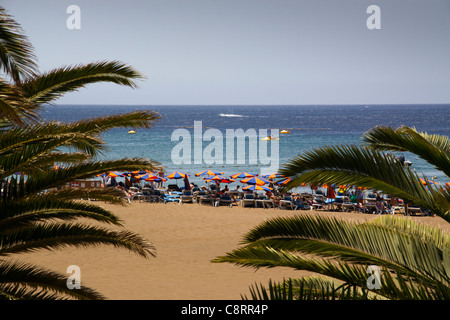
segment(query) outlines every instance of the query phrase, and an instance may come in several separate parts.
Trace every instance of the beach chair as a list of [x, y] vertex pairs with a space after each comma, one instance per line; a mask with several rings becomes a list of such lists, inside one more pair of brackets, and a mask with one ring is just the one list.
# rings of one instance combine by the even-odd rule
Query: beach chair
[[319, 209], [324, 209], [329, 207], [329, 202], [328, 204], [323, 196], [317, 196], [313, 198], [313, 202], [312, 204], [313, 208], [318, 210]]
[[253, 194], [254, 193], [246, 193], [242, 199], [241, 201], [241, 205], [244, 207], [250, 206], [248, 207], [254, 207], [255, 205], [255, 198]]
[[378, 209], [376, 204], [374, 203], [364, 203], [363, 205], [364, 209], [364, 213], [374, 214], [378, 214], [379, 213], [379, 209]]
[[183, 189], [182, 194], [180, 197], [180, 203], [193, 203], [193, 194], [191, 190], [184, 190]]
[[219, 196], [220, 197], [216, 199], [216, 206], [227, 205], [231, 207], [232, 207], [233, 201], [230, 195], [231, 194], [223, 194]]
[[295, 210], [298, 208], [296, 204], [294, 202], [291, 196], [289, 195], [284, 195], [282, 200], [280, 200], [280, 209], [286, 209]]
[[407, 210], [406, 215], [422, 215], [424, 214], [421, 208], [419, 207], [414, 207], [408, 206]]
[[365, 202], [368, 203], [375, 204], [377, 200], [376, 195], [374, 194], [368, 194], [365, 199]]
[[353, 202], [351, 202], [350, 198], [348, 196], [344, 196], [343, 199], [342, 206], [341, 204], [342, 210], [343, 212], [347, 212], [355, 210], [355, 206]]
[[272, 200], [270, 199], [265, 195], [260, 195], [256, 198], [255, 199], [255, 207], [270, 208], [274, 206], [274, 204]]
[[343, 202], [344, 202], [342, 197], [336, 197], [332, 203], [332, 205], [333, 209], [338, 211], [342, 210], [342, 208]]
[[201, 190], [197, 191], [196, 190], [193, 194], [193, 201], [198, 203], [200, 198], [200, 197], [205, 196], [208, 194], [207, 191]]
[[169, 184], [167, 187], [167, 191], [169, 192], [173, 191], [177, 191], [180, 192], [181, 190], [177, 184]]
[[198, 201], [199, 205], [201, 204], [208, 204], [213, 205], [215, 201], [215, 197], [208, 193], [204, 194], [206, 195], [200, 195], [197, 199], [197, 203]]

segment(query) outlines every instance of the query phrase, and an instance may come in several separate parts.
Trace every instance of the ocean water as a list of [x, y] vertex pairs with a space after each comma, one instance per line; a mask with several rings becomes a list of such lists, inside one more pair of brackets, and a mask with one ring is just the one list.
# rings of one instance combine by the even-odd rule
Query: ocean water
[[[128, 134], [128, 129], [114, 129], [102, 134], [108, 148], [103, 157], [109, 159], [117, 159], [125, 157], [144, 157], [157, 161], [166, 167], [165, 172], [169, 173], [176, 170], [192, 174], [189, 180], [203, 185], [204, 181], [193, 174], [209, 169], [223, 172], [227, 176], [241, 172], [260, 174], [271, 172], [275, 163], [275, 150], [271, 141], [267, 143], [268, 151], [260, 154], [251, 149], [250, 145], [255, 145], [255, 140], [246, 139], [245, 158], [238, 155], [238, 140], [234, 141], [233, 157], [228, 158], [232, 149], [227, 149], [226, 133], [229, 129], [256, 130], [258, 149], [262, 144], [259, 129], [266, 130], [268, 135], [277, 133], [271, 129], [289, 130], [291, 134], [278, 134], [278, 158], [280, 166], [305, 151], [318, 146], [345, 144], [360, 144], [360, 139], [363, 133], [378, 125], [397, 127], [404, 125], [414, 127], [421, 131], [448, 136], [450, 132], [450, 105], [334, 105], [264, 106], [181, 106], [71, 105], [59, 105], [47, 106], [40, 112], [45, 120], [74, 121], [92, 117], [129, 112], [135, 110], [152, 110], [157, 112], [163, 117], [150, 129], [136, 129], [136, 134]], [[405, 157], [413, 163], [412, 167], [419, 173], [431, 178], [436, 176], [437, 181], [447, 182], [447, 177], [414, 155], [406, 153]], [[201, 120], [202, 130], [194, 131], [194, 124], [198, 125]], [[190, 149], [191, 154], [175, 152], [183, 146], [186, 153]], [[223, 145], [222, 151], [218, 147], [211, 153], [212, 146], [219, 146], [221, 141]], [[272, 158], [272, 162], [264, 162], [264, 155]], [[178, 163], [181, 156], [185, 156], [184, 163]], [[182, 139], [176, 136], [180, 132], [184, 134]], [[207, 141], [208, 134], [212, 136], [211, 140]], [[232, 187], [240, 183], [236, 181]]]

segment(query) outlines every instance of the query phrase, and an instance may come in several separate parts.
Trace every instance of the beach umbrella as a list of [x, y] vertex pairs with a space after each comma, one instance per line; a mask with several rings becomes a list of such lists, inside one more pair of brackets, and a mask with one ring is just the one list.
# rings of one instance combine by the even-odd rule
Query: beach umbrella
[[208, 182], [214, 181], [220, 183], [231, 183], [236, 181], [233, 179], [229, 179], [225, 178], [221, 180], [214, 180], [206, 178], [202, 178], [206, 181], [204, 182], [210, 183]]
[[327, 185], [327, 198], [332, 199], [336, 198], [335, 192], [333, 186], [329, 185], [328, 187]]
[[65, 169], [65, 167], [55, 165], [53, 166], [52, 166], [50, 170], [54, 170]]
[[248, 190], [255, 191], [257, 190], [272, 191], [272, 189], [268, 187], [261, 185], [250, 185], [248, 186], [242, 188], [242, 189], [247, 191]]
[[220, 175], [217, 175], [208, 177], [201, 178], [204, 180], [209, 183], [209, 182], [214, 181], [221, 183], [228, 183], [235, 182], [235, 180], [234, 179], [230, 179]]
[[229, 176], [233, 179], [242, 178], [240, 179], [245, 178], [250, 178], [258, 175], [254, 174], [252, 174], [244, 172], [242, 172], [240, 173]]
[[140, 170], [135, 170], [137, 171], [132, 171], [124, 173], [123, 175], [125, 176], [138, 175], [142, 175], [148, 173], [148, 171]]
[[148, 172], [147, 173], [135, 176], [137, 179], [141, 180], [145, 180], [151, 178], [160, 178], [160, 177], [152, 173]]
[[249, 178], [241, 180], [242, 183], [252, 184], [261, 185], [259, 186], [264, 185], [270, 183], [270, 182], [271, 181], [256, 177], [251, 177], [253, 178]]
[[116, 177], [123, 176], [125, 175], [121, 173], [116, 171], [112, 171], [107, 174], [107, 175], [111, 177]]
[[223, 172], [219, 172], [210, 170], [206, 170], [195, 174], [195, 176], [206, 175], [212, 176], [217, 175], [221, 175], [225, 173]]
[[162, 181], [166, 182], [168, 180], [166, 179], [161, 177], [155, 176], [151, 176], [153, 177], [146, 178], [145, 181], [151, 181], [158, 182]]
[[188, 175], [185, 175], [184, 179], [185, 189], [185, 190], [189, 190], [191, 189], [190, 184], [188, 179]]
[[173, 179], [180, 179], [185, 177], [186, 175], [189, 176], [189, 174], [185, 173], [181, 173], [177, 171], [175, 171], [165, 176], [166, 178]]
[[275, 173], [273, 173], [269, 175], [263, 175], [262, 177], [266, 179], [271, 179], [284, 177], [283, 175]]
[[287, 177], [289, 178], [287, 178], [284, 180], [277, 182], [276, 184], [280, 185], [284, 185], [291, 181], [291, 178]]

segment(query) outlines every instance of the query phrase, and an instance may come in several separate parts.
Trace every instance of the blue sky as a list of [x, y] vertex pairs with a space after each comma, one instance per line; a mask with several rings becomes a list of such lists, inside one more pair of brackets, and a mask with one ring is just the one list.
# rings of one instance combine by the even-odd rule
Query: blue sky
[[[142, 104], [147, 105], [194, 104], [222, 104], [243, 105], [266, 104], [368, 104], [450, 103], [450, 85], [450, 0], [347, 1], [319, 0], [296, 1], [278, 0], [136, 0], [130, 1], [2, 0], [2, 4], [21, 25], [35, 47], [41, 72], [60, 66], [103, 60], [119, 60], [130, 64], [146, 76], [146, 81], [140, 81], [138, 90], [110, 84], [96, 84], [61, 98], [57, 103], [78, 104]], [[365, 11], [373, 3], [381, 8], [381, 30], [368, 30], [366, 23], [370, 15]], [[81, 30], [69, 30], [66, 25], [68, 5], [80, 6]]]

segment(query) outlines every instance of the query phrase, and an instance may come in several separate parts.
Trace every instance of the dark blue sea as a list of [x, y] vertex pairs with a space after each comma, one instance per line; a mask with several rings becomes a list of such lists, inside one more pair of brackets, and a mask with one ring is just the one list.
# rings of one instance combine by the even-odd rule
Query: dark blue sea
[[[190, 181], [204, 182], [198, 178], [193, 177], [194, 174], [209, 169], [222, 172], [227, 175], [243, 172], [262, 174], [274, 168], [269, 165], [276, 163], [271, 156], [271, 151], [276, 149], [274, 144], [278, 142], [278, 160], [280, 166], [302, 152], [318, 146], [345, 144], [360, 144], [362, 134], [377, 125], [397, 127], [404, 125], [414, 127], [420, 131], [448, 136], [450, 132], [450, 104], [441, 105], [344, 105], [254, 106], [180, 106], [70, 105], [55, 105], [45, 107], [41, 114], [46, 120], [75, 121], [87, 118], [129, 112], [135, 110], [152, 110], [157, 112], [163, 117], [150, 129], [137, 129], [135, 134], [128, 134], [128, 128], [110, 130], [102, 135], [109, 148], [104, 154], [104, 158], [113, 159], [128, 157], [144, 157], [157, 161], [166, 167], [165, 172], [168, 173], [176, 170], [192, 174]], [[245, 159], [238, 158], [238, 143], [236, 139], [232, 158], [226, 159], [232, 149], [227, 150], [226, 131], [241, 129], [245, 132], [256, 132], [259, 148], [264, 137], [258, 133], [260, 129], [266, 129], [268, 136], [284, 129], [291, 132], [287, 134], [277, 134], [278, 140], [266, 142], [268, 149], [266, 153], [269, 161], [249, 146], [256, 141], [248, 138], [245, 147]], [[437, 181], [447, 182], [447, 177], [413, 155], [405, 153], [406, 158], [413, 163], [412, 168], [429, 178], [436, 177]], [[190, 154], [185, 146], [191, 146]], [[193, 131], [196, 122], [198, 131]], [[201, 132], [198, 125], [201, 121]], [[177, 136], [182, 133], [183, 138]]]

